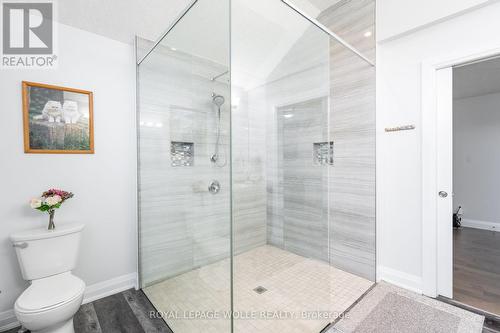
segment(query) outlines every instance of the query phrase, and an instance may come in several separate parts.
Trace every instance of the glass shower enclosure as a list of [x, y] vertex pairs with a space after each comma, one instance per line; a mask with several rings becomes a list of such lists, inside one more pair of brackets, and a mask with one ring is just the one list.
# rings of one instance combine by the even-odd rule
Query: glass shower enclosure
[[[139, 276], [141, 288], [174, 332], [319, 332], [334, 321], [370, 287], [375, 277], [374, 70], [370, 60], [324, 26], [284, 0], [198, 0], [192, 2], [155, 42], [136, 37], [137, 71], [139, 242]], [[326, 24], [346, 7], [324, 10], [320, 16]], [[364, 1], [368, 7], [375, 2]]]

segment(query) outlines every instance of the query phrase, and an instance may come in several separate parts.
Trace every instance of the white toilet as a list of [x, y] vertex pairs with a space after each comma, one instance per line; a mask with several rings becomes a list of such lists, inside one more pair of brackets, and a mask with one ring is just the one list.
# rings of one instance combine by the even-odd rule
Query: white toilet
[[81, 233], [85, 225], [79, 224], [71, 225], [60, 225], [54, 230], [48, 230], [43, 228], [31, 230], [14, 234], [10, 237], [16, 252], [24, 280], [28, 280], [32, 283], [16, 300], [14, 309], [17, 318], [24, 327], [34, 333], [74, 333], [73, 322], [73, 317], [81, 305], [85, 288], [85, 282], [70, 273], [75, 267], [78, 255]]

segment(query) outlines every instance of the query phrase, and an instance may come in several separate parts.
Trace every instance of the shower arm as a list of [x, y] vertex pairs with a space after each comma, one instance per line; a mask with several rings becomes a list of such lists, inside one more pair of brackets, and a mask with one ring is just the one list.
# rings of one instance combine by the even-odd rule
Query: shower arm
[[375, 65], [373, 61], [368, 58], [359, 51], [354, 47], [339, 36], [333, 32], [317, 20], [311, 17], [304, 12], [293, 4], [288, 0], [280, 0], [285, 4], [300, 15], [324, 32], [336, 40], [341, 44], [347, 48], [369, 64], [374, 67]]
[[226, 71], [211, 78], [211, 81], [214, 81], [228, 73], [229, 73], [229, 70]]

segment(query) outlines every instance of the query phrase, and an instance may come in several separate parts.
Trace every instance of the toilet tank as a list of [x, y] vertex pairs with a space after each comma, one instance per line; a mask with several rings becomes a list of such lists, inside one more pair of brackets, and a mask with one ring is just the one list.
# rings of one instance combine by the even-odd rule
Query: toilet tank
[[73, 270], [75, 267], [78, 255], [81, 235], [84, 225], [82, 224], [69, 224], [58, 226], [53, 230], [49, 230], [42, 228], [25, 231], [13, 234], [10, 238], [15, 249], [24, 280], [33, 280], [42, 278]]

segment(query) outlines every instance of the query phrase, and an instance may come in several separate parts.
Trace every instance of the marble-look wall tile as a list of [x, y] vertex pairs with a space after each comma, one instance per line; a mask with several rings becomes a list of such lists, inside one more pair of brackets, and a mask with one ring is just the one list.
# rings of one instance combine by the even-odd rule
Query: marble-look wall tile
[[328, 105], [326, 97], [278, 108], [277, 113], [278, 128], [282, 131], [278, 138], [278, 156], [282, 161], [282, 177], [279, 181], [282, 193], [284, 223], [283, 226], [284, 248], [292, 252], [300, 254], [305, 257], [328, 261], [328, 171], [327, 166], [314, 165], [313, 156], [314, 143], [326, 141], [328, 136]]
[[328, 141], [329, 50], [328, 36], [311, 26], [298, 40], [287, 55], [271, 75], [267, 84], [256, 89], [249, 95], [256, 99], [265, 99], [267, 131], [267, 190], [268, 194], [267, 211], [267, 240], [270, 244], [303, 256], [328, 261], [328, 166], [318, 167], [313, 162], [313, 153], [314, 143]]
[[[375, 68], [338, 43], [332, 42], [330, 48], [330, 79], [331, 89], [330, 126], [331, 136], [335, 142], [335, 163], [330, 172], [330, 231], [330, 261], [332, 265], [368, 279], [374, 281], [376, 268], [375, 245]], [[324, 24], [370, 58], [375, 60], [375, 0], [343, 0], [323, 12], [319, 19]], [[372, 32], [371, 37], [363, 35], [368, 31]]]

